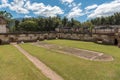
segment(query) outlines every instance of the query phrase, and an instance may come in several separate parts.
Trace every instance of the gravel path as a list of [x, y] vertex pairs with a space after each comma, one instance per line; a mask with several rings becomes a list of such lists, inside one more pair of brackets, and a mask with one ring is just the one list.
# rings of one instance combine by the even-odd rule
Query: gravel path
[[103, 53], [92, 51], [86, 50], [75, 48], [62, 46], [53, 44], [51, 44], [44, 42], [35, 42], [37, 43], [32, 43], [32, 44], [37, 46], [40, 47], [46, 48], [51, 50], [56, 51], [60, 53], [70, 54], [84, 59], [96, 61], [112, 61], [113, 59], [113, 57], [109, 55], [107, 55]]
[[40, 71], [42, 71], [43, 74], [47, 77], [52, 80], [64, 80], [62, 77], [57, 74], [47, 66], [35, 57], [31, 55], [26, 51], [18, 45], [15, 43], [11, 44], [14, 46], [23, 54], [37, 67]]

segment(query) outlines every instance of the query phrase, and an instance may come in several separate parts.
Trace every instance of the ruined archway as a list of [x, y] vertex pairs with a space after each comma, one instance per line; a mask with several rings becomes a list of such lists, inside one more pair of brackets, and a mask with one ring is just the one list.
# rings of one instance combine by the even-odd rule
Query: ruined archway
[[15, 39], [12, 37], [10, 37], [9, 40], [9, 42], [15, 42]]
[[40, 37], [37, 37], [37, 40], [40, 40]]
[[48, 39], [48, 36], [46, 35], [44, 35], [44, 39]]
[[114, 45], [118, 45], [118, 40], [116, 39], [114, 39]]

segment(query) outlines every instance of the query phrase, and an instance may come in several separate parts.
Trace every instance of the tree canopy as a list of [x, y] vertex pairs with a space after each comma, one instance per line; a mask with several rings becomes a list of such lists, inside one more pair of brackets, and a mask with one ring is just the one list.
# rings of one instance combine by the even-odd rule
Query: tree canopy
[[21, 21], [15, 20], [15, 31], [55, 31], [55, 28], [60, 27], [81, 27], [81, 23], [78, 21], [73, 19], [73, 17], [71, 20], [67, 20], [69, 19], [65, 17], [64, 18], [60, 18], [59, 16], [55, 17], [51, 17], [45, 18], [41, 17], [35, 18], [25, 18]]
[[114, 15], [106, 17], [98, 17], [94, 19], [91, 19], [90, 22], [95, 25], [120, 25], [120, 13], [114, 13]]
[[3, 16], [7, 21], [8, 19], [8, 25], [12, 23], [13, 24], [15, 24], [14, 27], [10, 28], [14, 30], [10, 30], [13, 31], [33, 31], [37, 32], [42, 31], [55, 31], [55, 28], [60, 27], [64, 27], [77, 28], [75, 27], [79, 28], [79, 27], [88, 29], [89, 30], [93, 30], [91, 29], [95, 26], [92, 25], [120, 25], [120, 13], [115, 13], [114, 15], [106, 17], [98, 17], [82, 23], [80, 21], [73, 19], [75, 18], [68, 19], [67, 17], [63, 17], [61, 18], [60, 16], [52, 17], [40, 17], [40, 16], [36, 18], [23, 18], [21, 22], [21, 20], [13, 19], [15, 20], [10, 19], [13, 17], [12, 16], [9, 12], [4, 11], [0, 11], [0, 16]]
[[38, 29], [38, 24], [34, 21], [23, 21], [25, 22], [21, 22], [19, 25], [18, 29], [21, 31], [37, 31]]

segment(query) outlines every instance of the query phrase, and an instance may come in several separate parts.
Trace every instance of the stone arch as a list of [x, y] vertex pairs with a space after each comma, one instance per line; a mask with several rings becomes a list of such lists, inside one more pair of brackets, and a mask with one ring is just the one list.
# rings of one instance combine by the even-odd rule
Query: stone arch
[[15, 42], [15, 39], [12, 37], [10, 37], [9, 40], [9, 42]]
[[58, 39], [58, 35], [57, 36], [56, 34], [55, 39]]
[[48, 39], [48, 35], [44, 35], [44, 39]]
[[37, 37], [37, 40], [40, 40], [40, 37]]
[[118, 40], [116, 39], [114, 39], [114, 45], [118, 45]]

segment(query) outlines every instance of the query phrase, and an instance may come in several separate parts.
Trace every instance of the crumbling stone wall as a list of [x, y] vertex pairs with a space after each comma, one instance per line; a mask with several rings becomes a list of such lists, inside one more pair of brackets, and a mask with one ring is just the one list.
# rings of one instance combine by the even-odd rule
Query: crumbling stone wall
[[92, 41], [96, 42], [100, 41], [105, 44], [113, 44], [115, 43], [115, 39], [117, 39], [118, 43], [120, 43], [120, 32], [119, 35], [115, 35], [111, 34], [113, 35], [105, 34], [95, 34], [89, 35], [91, 34], [76, 33], [64, 33], [50, 32], [49, 33], [45, 32], [43, 33], [16, 33], [18, 34], [14, 33], [8, 33], [0, 34], [0, 44], [8, 43], [13, 42], [22, 42], [20, 41], [27, 42], [31, 42], [40, 40], [51, 39], [68, 39], [77, 40], [88, 41]]

